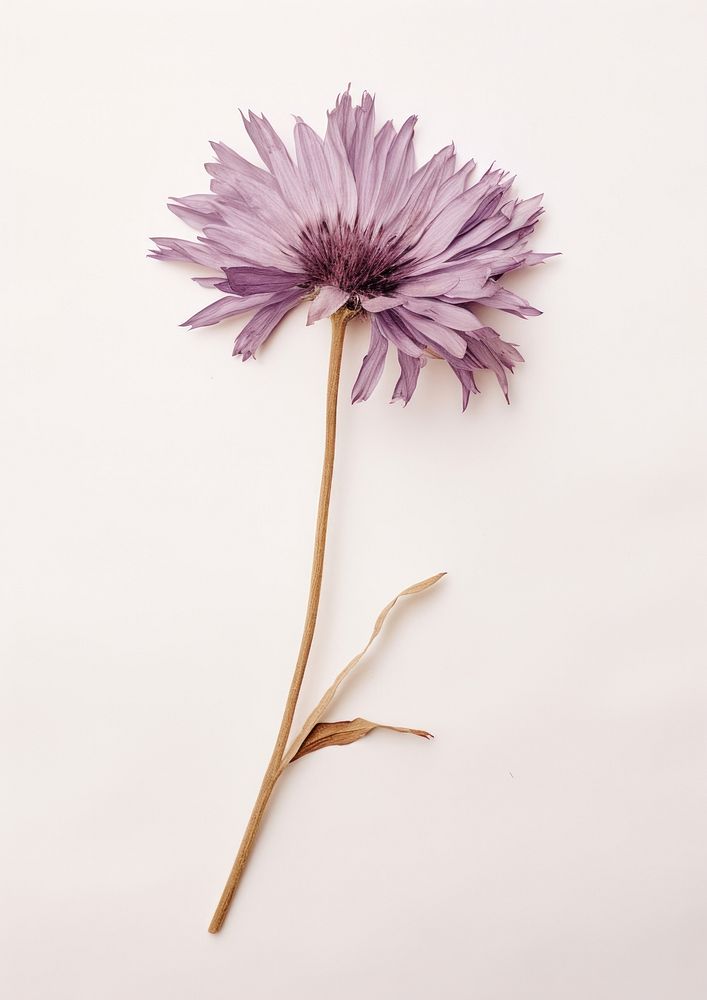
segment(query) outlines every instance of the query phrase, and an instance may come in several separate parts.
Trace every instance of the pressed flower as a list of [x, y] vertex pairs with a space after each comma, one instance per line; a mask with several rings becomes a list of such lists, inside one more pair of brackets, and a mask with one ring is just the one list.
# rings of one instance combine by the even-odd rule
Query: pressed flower
[[526, 318], [539, 312], [501, 283], [505, 274], [553, 256], [528, 250], [528, 242], [542, 211], [540, 196], [521, 201], [510, 194], [512, 177], [493, 167], [475, 181], [473, 160], [457, 167], [454, 148], [450, 144], [416, 170], [413, 149], [414, 116], [407, 119], [398, 132], [389, 121], [376, 130], [373, 98], [366, 93], [354, 108], [348, 91], [337, 99], [323, 139], [299, 118], [294, 127], [295, 160], [265, 118], [251, 113], [243, 122], [265, 166], [257, 167], [223, 144], [212, 144], [218, 160], [205, 166], [211, 177], [211, 192], [172, 200], [171, 211], [199, 231], [198, 241], [156, 238], [156, 259], [188, 261], [210, 268], [213, 273], [193, 280], [222, 294], [183, 325], [202, 328], [248, 312], [253, 313], [235, 340], [234, 354], [250, 359], [291, 309], [308, 299], [308, 324], [331, 316], [331, 340], [326, 395], [325, 445], [308, 601], [301, 642], [275, 745], [237, 855], [208, 930], [220, 931], [246, 866], [274, 787], [286, 769], [302, 757], [327, 747], [351, 744], [380, 729], [429, 738], [426, 730], [372, 722], [363, 717], [335, 722], [324, 718], [338, 691], [374, 641], [398, 599], [427, 591], [445, 575], [441, 572], [401, 591], [379, 614], [367, 644], [338, 675], [293, 738], [292, 725], [314, 635], [321, 592], [335, 450], [338, 392], [345, 332], [350, 318], [361, 314], [370, 320], [370, 342], [351, 392], [353, 401], [368, 399], [380, 379], [389, 349], [395, 349], [400, 371], [392, 396], [406, 404], [414, 393], [422, 367], [432, 358], [448, 363], [461, 384], [463, 407], [477, 390], [476, 372], [492, 370], [508, 399], [507, 373], [522, 359], [518, 351], [481, 318], [480, 307], [490, 307]]
[[429, 358], [445, 360], [461, 383], [463, 407], [478, 389], [474, 375], [481, 370], [492, 370], [508, 398], [508, 374], [522, 358], [515, 345], [507, 342], [478, 315], [478, 306], [492, 307], [524, 318], [540, 312], [501, 283], [505, 274], [553, 256], [528, 250], [528, 242], [541, 213], [541, 195], [523, 201], [511, 195], [512, 176], [491, 167], [476, 181], [474, 160], [458, 166], [453, 145], [446, 146], [416, 170], [414, 160], [414, 115], [397, 131], [389, 120], [376, 131], [374, 99], [367, 93], [355, 107], [348, 92], [338, 97], [323, 138], [298, 117], [294, 127], [295, 159], [265, 117], [251, 113], [242, 119], [264, 165], [259, 168], [222, 143], [211, 143], [218, 160], [205, 166], [211, 177], [211, 192], [173, 199], [168, 207], [201, 234], [197, 242], [168, 238], [154, 238], [156, 259], [190, 261], [217, 272], [194, 280], [223, 294], [220, 298], [188, 319], [184, 326], [205, 327], [251, 311], [252, 315], [236, 339], [233, 353], [249, 360], [290, 310], [304, 299], [310, 300], [307, 322], [311, 324], [345, 307], [370, 319], [370, 343], [352, 390], [352, 401], [367, 399], [379, 381], [389, 348], [395, 349], [401, 372], [392, 396], [407, 403], [415, 390], [421, 369]]

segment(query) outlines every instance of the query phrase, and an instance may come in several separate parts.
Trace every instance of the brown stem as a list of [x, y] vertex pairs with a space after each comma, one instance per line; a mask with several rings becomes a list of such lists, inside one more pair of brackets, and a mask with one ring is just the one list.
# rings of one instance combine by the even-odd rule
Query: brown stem
[[247, 863], [267, 805], [280, 773], [280, 767], [286, 747], [314, 635], [321, 590], [335, 450], [337, 401], [344, 337], [346, 326], [353, 313], [344, 306], [333, 315], [326, 404], [326, 438], [317, 517], [309, 595], [303, 632], [298, 656], [275, 746], [236, 858], [208, 929], [210, 933], [216, 933], [221, 929]]

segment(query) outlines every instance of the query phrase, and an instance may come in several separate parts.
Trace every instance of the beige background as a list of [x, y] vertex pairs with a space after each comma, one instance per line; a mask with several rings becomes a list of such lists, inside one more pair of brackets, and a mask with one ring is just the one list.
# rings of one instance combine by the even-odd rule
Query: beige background
[[[704, 6], [697, 2], [386, 3], [191, 4], [16, 4], [4, 26], [2, 421], [3, 692], [2, 994], [10, 1000], [182, 1000], [441, 997], [484, 1000], [702, 1000], [707, 990], [705, 865], [705, 266]], [[147, 236], [180, 234], [165, 197], [203, 190], [210, 137], [249, 149], [235, 108], [250, 105], [287, 129], [294, 112], [321, 128], [325, 109], [347, 82], [376, 91], [381, 118], [420, 114], [418, 151], [427, 156], [453, 137], [461, 154], [517, 171], [523, 196], [545, 190], [547, 210], [536, 244], [565, 256], [512, 282], [546, 313], [535, 321], [501, 317], [499, 327], [527, 356], [507, 406], [490, 378], [464, 417], [452, 374], [430, 365], [408, 410], [389, 406], [394, 364], [369, 404], [343, 407], [322, 620], [303, 696], [308, 705], [363, 642], [380, 607], [400, 588], [443, 568], [450, 574], [436, 590], [402, 609], [337, 710], [434, 730], [434, 744], [387, 734], [303, 760], [282, 784], [224, 935], [205, 934], [271, 747], [302, 624], [321, 448], [327, 326], [305, 329], [303, 310], [291, 316], [255, 364], [229, 359], [237, 324], [189, 335], [177, 324], [210, 300], [183, 269], [146, 261]], [[367, 340], [361, 327], [347, 338], [343, 383], [349, 390]]]

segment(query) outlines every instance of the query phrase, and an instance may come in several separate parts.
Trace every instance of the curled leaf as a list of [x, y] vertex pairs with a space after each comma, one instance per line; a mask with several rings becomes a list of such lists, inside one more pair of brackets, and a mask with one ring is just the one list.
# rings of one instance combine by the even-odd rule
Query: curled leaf
[[312, 729], [291, 760], [294, 761], [307, 754], [330, 746], [345, 745], [358, 741], [376, 729], [383, 729], [403, 733], [411, 734], [428, 739], [433, 738], [431, 733], [423, 730], [386, 725], [372, 722], [359, 717], [353, 720], [325, 723], [317, 723]]
[[413, 595], [425, 591], [434, 585], [446, 574], [441, 572], [403, 590], [392, 599], [381, 612], [378, 617], [368, 641], [365, 646], [347, 665], [339, 674], [306, 720], [301, 729], [284, 754], [279, 773], [283, 771], [285, 767], [295, 759], [307, 739], [324, 715], [342, 683], [356, 667], [380, 632], [387, 617], [397, 602], [401, 597]]

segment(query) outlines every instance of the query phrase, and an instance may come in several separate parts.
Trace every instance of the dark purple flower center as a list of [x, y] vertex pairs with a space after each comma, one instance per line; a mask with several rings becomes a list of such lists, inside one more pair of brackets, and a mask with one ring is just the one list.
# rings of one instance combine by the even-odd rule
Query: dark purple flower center
[[396, 287], [404, 255], [398, 237], [386, 237], [385, 232], [374, 233], [339, 223], [333, 228], [323, 219], [317, 226], [310, 225], [301, 234], [301, 244], [298, 251], [303, 270], [313, 286], [332, 285], [352, 294], [371, 296], [390, 295]]

